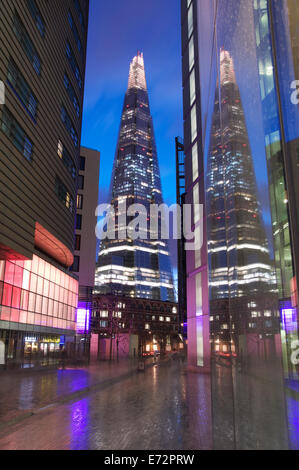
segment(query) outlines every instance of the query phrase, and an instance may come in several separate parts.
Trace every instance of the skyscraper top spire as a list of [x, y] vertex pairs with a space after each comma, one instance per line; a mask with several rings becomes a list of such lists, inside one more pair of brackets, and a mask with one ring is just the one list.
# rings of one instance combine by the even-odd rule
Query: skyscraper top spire
[[222, 86], [228, 83], [232, 83], [236, 84], [236, 79], [233, 60], [229, 52], [227, 51], [223, 48], [221, 48], [220, 55], [220, 70], [221, 86]]
[[139, 89], [147, 90], [147, 86], [146, 82], [144, 64], [143, 53], [139, 51], [138, 51], [136, 56], [133, 59], [130, 65], [130, 67], [128, 89], [136, 88]]

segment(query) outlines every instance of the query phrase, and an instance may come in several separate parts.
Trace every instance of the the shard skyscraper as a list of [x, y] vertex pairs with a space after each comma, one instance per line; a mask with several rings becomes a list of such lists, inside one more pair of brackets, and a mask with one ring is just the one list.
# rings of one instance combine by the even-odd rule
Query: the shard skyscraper
[[151, 239], [150, 232], [150, 204], [161, 205], [163, 202], [160, 177], [154, 133], [146, 82], [143, 54], [139, 53], [133, 59], [130, 66], [128, 87], [125, 97], [111, 183], [111, 204], [114, 208], [117, 216], [122, 215], [119, 203], [124, 207], [128, 208], [134, 204], [141, 204], [146, 208], [148, 216], [148, 227], [142, 238], [134, 240], [128, 233], [125, 237], [121, 234], [121, 230], [128, 226], [137, 214], [125, 217], [121, 223], [116, 216], [116, 239], [107, 239], [102, 241], [100, 248], [95, 280], [95, 292], [105, 294], [109, 293], [156, 300], [174, 301], [174, 289], [172, 272], [167, 240], [157, 239]]
[[273, 288], [274, 277], [273, 264], [270, 260], [268, 244], [260, 208], [254, 166], [239, 88], [236, 82], [233, 61], [228, 51], [222, 50], [220, 54], [220, 84], [217, 88], [212, 129], [211, 144], [208, 162], [207, 191], [209, 238], [211, 298], [241, 297], [248, 293], [267, 292]]
[[265, 335], [269, 338], [277, 333], [279, 328], [279, 320], [277, 316], [276, 288], [274, 267], [271, 259], [259, 200], [254, 166], [240, 91], [236, 79], [233, 60], [229, 52], [221, 49], [219, 81], [217, 85], [211, 134], [211, 143], [208, 157], [207, 190], [208, 234], [211, 336], [215, 343], [213, 347], [215, 351], [226, 353], [232, 348], [240, 352], [241, 346], [248, 342], [248, 338], [252, 338], [252, 343], [256, 344], [258, 335]]

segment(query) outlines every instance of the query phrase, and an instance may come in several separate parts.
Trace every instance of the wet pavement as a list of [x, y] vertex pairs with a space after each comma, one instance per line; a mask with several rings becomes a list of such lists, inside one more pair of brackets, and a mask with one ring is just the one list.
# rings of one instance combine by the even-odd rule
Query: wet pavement
[[208, 449], [212, 447], [209, 426], [210, 403], [206, 401], [208, 396], [209, 380], [207, 376], [186, 373], [184, 365], [175, 363], [161, 365], [157, 367], [150, 367], [144, 372], [136, 373], [136, 365], [124, 364], [118, 365], [101, 364], [82, 370], [68, 370], [19, 376], [14, 374], [1, 376], [0, 407], [0, 449], [19, 450], [71, 449], [75, 450], [168, 449]]
[[[254, 448], [285, 449], [291, 443], [291, 448], [298, 448], [298, 417], [299, 403], [298, 382], [287, 383], [288, 394], [285, 401], [279, 391], [278, 383], [271, 380], [259, 380], [255, 377], [239, 374], [235, 379], [234, 397], [238, 403], [230, 401], [230, 371], [223, 367], [216, 370], [211, 382], [211, 376], [187, 372], [185, 363], [170, 361], [138, 373], [136, 363], [107, 364], [102, 363], [81, 369], [19, 373], [0, 373], [0, 449], [5, 450], [140, 450], [188, 450], [220, 448]], [[286, 413], [289, 417], [288, 426], [285, 419]], [[211, 403], [211, 389], [213, 393], [213, 403]]]

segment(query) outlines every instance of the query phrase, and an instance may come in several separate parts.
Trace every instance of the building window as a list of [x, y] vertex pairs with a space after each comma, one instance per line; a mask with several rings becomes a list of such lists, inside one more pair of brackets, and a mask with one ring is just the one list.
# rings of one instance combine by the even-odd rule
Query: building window
[[192, 168], [193, 178], [193, 182], [196, 181], [199, 175], [198, 166], [198, 152], [197, 143], [193, 146], [192, 151]]
[[75, 238], [75, 251], [80, 251], [81, 247], [81, 235], [76, 235]]
[[64, 106], [62, 106], [61, 111], [61, 119], [65, 126], [70, 136], [71, 137], [76, 148], [78, 148], [79, 142], [78, 136], [74, 128], [74, 126], [66, 110], [65, 110]]
[[13, 29], [24, 51], [32, 65], [37, 74], [40, 75], [41, 73], [41, 62], [34, 45], [29, 36], [19, 16], [15, 13], [13, 25]]
[[57, 176], [56, 178], [55, 189], [58, 197], [64, 204], [67, 209], [72, 213], [73, 213], [74, 207], [74, 201], [70, 193], [62, 182]]
[[194, 225], [195, 225], [199, 222], [200, 218], [199, 198], [199, 185], [198, 183], [194, 186], [193, 191], [193, 198], [194, 216]]
[[74, 107], [76, 113], [79, 118], [80, 115], [80, 108], [79, 103], [74, 90], [73, 86], [72, 86], [68, 77], [66, 73], [64, 76], [64, 85], [68, 95]]
[[192, 106], [193, 105], [196, 98], [196, 94], [195, 79], [195, 69], [193, 69], [190, 75], [190, 106]]
[[82, 194], [78, 194], [77, 197], [77, 210], [82, 210], [83, 208], [83, 196]]
[[78, 190], [84, 190], [84, 176], [80, 175], [78, 177]]
[[10, 58], [8, 66], [7, 78], [13, 89], [18, 97], [34, 119], [36, 118], [37, 110], [38, 103], [36, 98], [31, 89], [18, 68], [12, 58]]
[[77, 172], [71, 156], [63, 144], [61, 140], [59, 140], [58, 143], [58, 148], [57, 152], [59, 157], [62, 161], [64, 165], [74, 180], [76, 180]]
[[68, 15], [68, 19], [70, 26], [71, 30], [72, 30], [75, 41], [79, 52], [82, 59], [83, 61], [83, 50], [82, 45], [77, 28], [73, 19], [71, 12], [69, 10]]
[[189, 39], [193, 32], [193, 5], [192, 5], [189, 10], [188, 13], [188, 37]]
[[43, 38], [45, 35], [45, 23], [39, 10], [34, 0], [27, 0], [27, 2], [28, 8], [35, 23], [37, 28]]
[[191, 71], [194, 65], [194, 36], [192, 36], [189, 43], [189, 71]]
[[1, 126], [2, 130], [7, 136], [13, 144], [24, 156], [27, 160], [32, 161], [33, 145], [31, 141], [27, 135], [7, 108], [8, 107], [4, 107], [2, 114], [2, 121]]
[[74, 256], [74, 262], [71, 268], [69, 269], [73, 272], [79, 272], [80, 268], [80, 257], [78, 256]]
[[197, 135], [197, 122], [196, 109], [196, 105], [195, 103], [191, 111], [191, 142], [192, 142], [196, 139]]
[[82, 30], [84, 33], [85, 29], [85, 25], [83, 13], [80, 6], [79, 0], [74, 0], [74, 5], [78, 15], [79, 21], [81, 25]]
[[78, 214], [76, 216], [76, 230], [81, 230], [82, 228], [82, 215]]
[[86, 162], [86, 158], [81, 156], [80, 159], [80, 171], [85, 171]]
[[80, 92], [82, 89], [82, 80], [78, 65], [71, 47], [69, 43], [70, 42], [67, 42], [66, 49], [66, 55], [68, 59], [70, 65], [76, 79]]

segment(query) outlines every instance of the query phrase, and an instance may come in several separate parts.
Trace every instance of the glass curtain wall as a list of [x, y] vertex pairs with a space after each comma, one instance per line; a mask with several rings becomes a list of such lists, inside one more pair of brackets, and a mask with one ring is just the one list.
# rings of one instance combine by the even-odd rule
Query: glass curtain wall
[[269, 449], [298, 448], [296, 425], [299, 410], [298, 340], [296, 272], [298, 203], [297, 187], [299, 155], [299, 108], [294, 96], [296, 75], [299, 79], [298, 56], [298, 6], [295, 0], [272, 1], [260, 0], [198, 0], [192, 11], [197, 13], [198, 46], [201, 98], [202, 143], [204, 156], [205, 198], [207, 225], [211, 361], [212, 365], [212, 404], [214, 448]]

